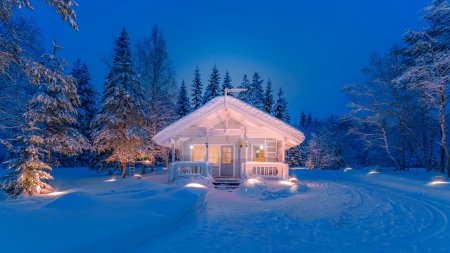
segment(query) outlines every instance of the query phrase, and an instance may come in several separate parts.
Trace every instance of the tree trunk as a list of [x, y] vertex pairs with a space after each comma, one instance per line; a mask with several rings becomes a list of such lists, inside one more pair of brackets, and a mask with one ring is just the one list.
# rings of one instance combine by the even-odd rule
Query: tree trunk
[[142, 163], [142, 169], [141, 173], [144, 174], [145, 174], [145, 165], [146, 164]]
[[155, 162], [154, 160], [151, 164], [151, 172], [154, 172], [155, 170]]
[[126, 162], [121, 162], [122, 177], [123, 178], [125, 178], [126, 174]]

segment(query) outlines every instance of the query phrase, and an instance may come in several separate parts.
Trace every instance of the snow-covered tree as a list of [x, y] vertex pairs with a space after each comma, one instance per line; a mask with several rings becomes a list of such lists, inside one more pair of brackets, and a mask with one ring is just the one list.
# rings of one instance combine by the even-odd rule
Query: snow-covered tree
[[247, 80], [247, 75], [244, 75], [243, 80], [240, 86], [237, 87], [241, 89], [246, 89], [248, 90], [244, 92], [240, 92], [237, 97], [238, 99], [242, 100], [242, 101], [250, 104], [251, 103], [250, 98], [250, 83], [248, 79]]
[[183, 80], [181, 84], [181, 85], [178, 98], [177, 107], [177, 114], [179, 117], [180, 118], [185, 116], [191, 112], [191, 110], [189, 98], [187, 92], [186, 86], [184, 80]]
[[247, 91], [250, 98], [250, 104], [257, 108], [261, 110], [263, 110], [264, 100], [264, 91], [262, 87], [263, 80], [260, 80], [259, 72], [255, 72], [253, 76], [253, 79], [251, 84], [250, 85], [250, 89]]
[[219, 72], [215, 64], [212, 70], [211, 77], [210, 75], [209, 83], [205, 90], [203, 98], [203, 103], [205, 104], [212, 99], [216, 97], [221, 95], [222, 93], [220, 86], [220, 79]]
[[[99, 94], [95, 90], [94, 86], [91, 82], [91, 76], [88, 68], [86, 63], [82, 63], [80, 59], [77, 59], [73, 64], [71, 75], [76, 80], [78, 87], [77, 93], [78, 93], [80, 104], [77, 108], [78, 116], [78, 122], [77, 127], [80, 133], [87, 137], [90, 143], [92, 144], [92, 141], [90, 137], [91, 133], [90, 123], [91, 123], [99, 109], [98, 101], [99, 99]], [[79, 157], [80, 165], [84, 166], [88, 163], [89, 157], [90, 152], [84, 151]]]
[[[229, 89], [233, 89], [233, 87], [231, 83], [232, 80], [230, 76], [229, 77], [229, 73], [227, 70], [223, 81], [222, 88], [222, 93], [220, 94], [224, 95], [224, 92], [225, 88]], [[227, 96], [231, 96], [234, 97], [234, 94], [232, 93], [228, 93]]]
[[47, 58], [51, 66], [52, 71], [58, 75], [61, 79], [51, 80], [43, 80], [39, 86], [39, 90], [30, 102], [30, 105], [36, 115], [34, 120], [38, 123], [41, 123], [45, 129], [42, 133], [41, 137], [44, 141], [44, 145], [47, 153], [47, 164], [55, 163], [59, 165], [59, 162], [51, 157], [52, 152], [69, 156], [74, 156], [89, 148], [90, 146], [87, 139], [74, 127], [77, 122], [77, 112], [76, 107], [79, 106], [79, 99], [77, 95], [76, 81], [72, 76], [64, 75], [64, 69], [68, 64], [62, 59], [56, 56], [56, 51], [63, 49], [56, 44], [56, 40], [53, 42], [54, 50], [52, 55], [47, 54], [43, 56]]
[[312, 116], [310, 111], [308, 114], [308, 116], [306, 120], [305, 128], [308, 128], [312, 123]]
[[168, 167], [168, 159], [166, 159], [167, 147], [159, 146], [153, 141], [153, 136], [159, 131], [177, 119], [176, 110], [176, 105], [178, 93], [178, 89], [175, 77], [175, 71], [166, 49], [166, 42], [163, 36], [163, 32], [155, 25], [152, 30], [149, 36], [137, 42], [135, 55], [137, 68], [141, 85], [144, 87], [146, 100], [149, 106], [148, 111], [149, 115], [149, 125], [147, 130], [150, 135], [151, 145], [150, 156], [152, 172], [154, 170], [156, 163], [165, 163]]
[[307, 120], [306, 119], [306, 115], [304, 111], [301, 112], [300, 121], [300, 126], [303, 130], [304, 129], [306, 128], [306, 124]]
[[0, 190], [6, 191], [9, 194], [15, 196], [25, 192], [31, 195], [40, 193], [42, 189], [52, 190], [51, 186], [41, 181], [42, 180], [48, 181], [54, 178], [48, 173], [53, 169], [40, 159], [44, 157], [45, 150], [43, 148], [45, 142], [40, 136], [41, 129], [37, 125], [35, 120], [37, 115], [30, 105], [27, 111], [24, 115], [25, 122], [21, 129], [21, 133], [17, 135], [13, 141], [14, 146], [9, 146], [9, 151], [14, 154], [13, 158], [5, 163], [7, 165], [7, 169], [13, 171], [2, 177], [3, 182], [0, 185]]
[[111, 151], [111, 155], [104, 161], [111, 162], [115, 161], [120, 163], [122, 172], [123, 179], [126, 173], [126, 163], [132, 161], [143, 158], [149, 154], [149, 135], [145, 128], [148, 126], [148, 105], [144, 95], [144, 91], [140, 85], [131, 60], [131, 53], [129, 47], [129, 36], [123, 27], [120, 37], [116, 39], [114, 51], [114, 60], [112, 68], [107, 77], [104, 84], [104, 91], [101, 110], [96, 116], [92, 124], [94, 145], [97, 152], [100, 153]]
[[273, 109], [274, 103], [272, 92], [273, 92], [272, 88], [272, 84], [270, 79], [269, 78], [267, 84], [266, 89], [264, 95], [264, 97], [263, 110], [268, 113], [271, 114]]
[[290, 119], [289, 112], [287, 107], [287, 103], [284, 97], [283, 98], [283, 93], [282, 88], [280, 88], [278, 94], [278, 98], [276, 103], [273, 109], [273, 115], [279, 119], [289, 124], [290, 123]]
[[194, 79], [192, 82], [192, 107], [191, 105], [192, 110], [195, 110], [202, 106], [204, 104], [203, 101], [203, 86], [201, 81], [200, 74], [198, 66], [197, 66], [195, 71], [194, 74]]

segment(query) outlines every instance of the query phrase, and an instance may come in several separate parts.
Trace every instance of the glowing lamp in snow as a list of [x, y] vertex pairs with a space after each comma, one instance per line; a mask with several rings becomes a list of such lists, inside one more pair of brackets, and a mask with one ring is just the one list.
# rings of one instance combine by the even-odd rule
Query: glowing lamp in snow
[[195, 183], [190, 183], [185, 186], [185, 187], [200, 188], [205, 188], [207, 187], [201, 184]]
[[108, 180], [103, 181], [105, 182], [112, 182], [116, 181], [116, 178], [115, 177]]
[[149, 160], [146, 160], [143, 162], [147, 164], [151, 162]]
[[435, 176], [434, 178], [433, 176], [432, 182], [428, 183], [429, 186], [432, 186], [445, 184], [449, 184], [450, 182], [445, 181], [445, 178], [441, 176]]
[[352, 168], [348, 167], [344, 169], [344, 173], [345, 172], [352, 170]]
[[380, 173], [374, 170], [371, 171], [367, 174], [375, 174]]
[[63, 191], [58, 191], [60, 192], [53, 192], [46, 194], [49, 196], [57, 196], [62, 195], [67, 193]]
[[247, 182], [251, 183], [249, 184], [254, 184], [260, 181], [256, 179], [248, 179]]
[[290, 186], [294, 185], [294, 183], [289, 181], [280, 181], [280, 184]]

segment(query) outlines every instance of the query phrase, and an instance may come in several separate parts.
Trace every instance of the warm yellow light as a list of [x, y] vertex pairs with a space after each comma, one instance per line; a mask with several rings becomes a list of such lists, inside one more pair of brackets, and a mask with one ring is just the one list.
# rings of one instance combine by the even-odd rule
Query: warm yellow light
[[248, 179], [247, 181], [251, 184], [255, 184], [256, 183], [260, 181], [256, 179]]
[[293, 181], [297, 182], [300, 181], [296, 178], [291, 178], [290, 177], [289, 182], [293, 182]]
[[116, 181], [116, 178], [115, 177], [108, 180], [103, 181], [105, 182], [112, 182]]
[[261, 144], [260, 149], [263, 150], [264, 148], [263, 144], [262, 146]]
[[280, 185], [281, 184], [289, 186], [291, 186], [295, 184], [289, 181], [280, 181]]
[[433, 186], [435, 185], [448, 184], [450, 183], [450, 182], [442, 181], [434, 181], [427, 184]]
[[46, 195], [50, 196], [56, 196], [65, 194], [68, 192], [62, 191], [60, 192], [53, 192]]
[[144, 163], [150, 163], [150, 161], [149, 160], [145, 160]]
[[352, 168], [348, 167], [344, 169], [344, 172], [346, 172], [350, 170], [352, 170]]
[[186, 187], [201, 188], [205, 188], [207, 187], [201, 184], [195, 183], [190, 183], [185, 186]]
[[190, 149], [193, 149], [193, 145], [190, 145]]

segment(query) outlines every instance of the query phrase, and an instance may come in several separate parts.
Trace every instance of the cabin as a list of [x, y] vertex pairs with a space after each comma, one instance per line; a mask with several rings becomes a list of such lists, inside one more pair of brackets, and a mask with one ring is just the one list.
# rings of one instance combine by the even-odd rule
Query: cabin
[[[295, 146], [303, 142], [305, 137], [302, 132], [267, 113], [260, 110], [234, 97], [225, 95], [214, 98], [201, 107], [163, 129], [154, 136], [154, 140], [157, 144], [172, 148], [172, 162], [169, 167], [169, 181], [173, 182], [178, 177], [183, 176], [202, 175], [206, 177], [233, 179], [242, 179], [257, 176], [286, 179], [288, 175], [288, 165], [284, 163], [285, 159], [285, 150]], [[175, 153], [176, 149], [178, 154], [176, 159]]]

